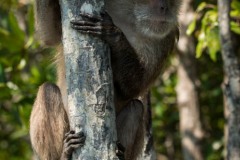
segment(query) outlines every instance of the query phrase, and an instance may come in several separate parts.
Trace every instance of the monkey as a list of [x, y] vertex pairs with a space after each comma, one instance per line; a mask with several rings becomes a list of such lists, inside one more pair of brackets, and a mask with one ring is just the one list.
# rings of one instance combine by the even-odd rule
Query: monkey
[[[179, 35], [178, 24], [177, 18], [181, 3], [181, 0], [105, 0], [105, 11], [99, 16], [95, 16], [84, 13], [81, 13], [82, 20], [71, 20], [71, 27], [83, 34], [89, 34], [101, 38], [109, 45], [111, 52], [111, 65], [113, 73], [114, 95], [114, 101], [116, 113], [116, 120], [117, 136], [119, 141], [117, 153], [120, 159], [133, 160], [137, 159], [143, 147], [143, 137], [144, 132], [143, 121], [143, 116], [144, 108], [142, 102], [137, 99], [146, 93], [153, 83], [161, 73], [164, 63], [169, 56]], [[57, 73], [57, 85], [46, 83], [40, 86], [32, 111], [30, 119], [30, 136], [33, 149], [39, 159], [47, 160], [58, 159], [64, 160], [70, 158], [73, 150], [84, 145], [85, 137], [84, 133], [76, 133], [70, 130], [69, 126], [67, 102], [67, 91], [65, 75], [65, 65], [63, 52], [61, 46], [56, 59]], [[37, 32], [40, 34], [40, 38], [44, 44], [51, 46], [61, 44], [62, 33], [60, 8], [58, 0], [36, 0], [35, 7], [35, 15]]]

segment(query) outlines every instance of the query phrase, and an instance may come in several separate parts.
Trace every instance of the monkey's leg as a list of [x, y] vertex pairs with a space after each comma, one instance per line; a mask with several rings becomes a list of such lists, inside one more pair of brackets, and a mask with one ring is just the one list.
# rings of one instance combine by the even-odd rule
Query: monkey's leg
[[68, 159], [72, 152], [76, 147], [82, 146], [85, 139], [84, 135], [74, 134], [74, 132], [70, 132], [69, 134], [64, 135], [69, 129], [69, 124], [66, 112], [65, 112], [60, 91], [56, 85], [48, 83], [44, 83], [39, 89], [36, 100], [33, 107], [30, 119], [30, 135], [32, 146], [37, 156], [41, 160], [45, 160]]
[[143, 136], [144, 132], [143, 121], [143, 105], [141, 101], [137, 100], [131, 100], [123, 109], [117, 116], [116, 125], [117, 125], [117, 129], [118, 139], [123, 146], [126, 148], [125, 155], [126, 160], [135, 160], [141, 151], [143, 144]]

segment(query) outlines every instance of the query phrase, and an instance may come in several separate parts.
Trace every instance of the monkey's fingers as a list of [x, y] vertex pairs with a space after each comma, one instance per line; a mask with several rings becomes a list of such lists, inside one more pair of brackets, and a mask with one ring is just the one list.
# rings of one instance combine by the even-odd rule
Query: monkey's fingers
[[85, 137], [84, 139], [73, 139], [69, 141], [66, 145], [63, 145], [67, 148], [71, 147], [70, 148], [72, 147], [70, 146], [77, 146], [75, 145], [83, 146], [85, 141]]
[[96, 23], [84, 20], [71, 20], [70, 22], [72, 26], [96, 26]]
[[99, 14], [102, 16], [93, 15], [85, 13], [80, 13], [80, 17], [81, 15], [83, 19], [87, 19], [94, 22], [104, 22], [109, 24], [109, 23], [113, 24], [112, 19], [106, 11], [104, 11]]
[[68, 147], [66, 149], [67, 152], [71, 153], [76, 149], [83, 146], [83, 144], [74, 144], [72, 145], [71, 145]]
[[67, 136], [71, 134], [74, 134], [76, 132], [72, 130], [71, 130], [65, 134], [64, 138], [65, 140]]
[[77, 30], [80, 31], [95, 31], [102, 32], [103, 30], [102, 26], [98, 25], [100, 26], [84, 26], [76, 25], [72, 25], [72, 28]]
[[69, 132], [69, 135], [68, 132], [65, 136], [64, 141], [66, 143], [72, 139], [80, 139], [85, 138], [85, 136], [83, 132], [77, 133], [73, 132]]
[[70, 157], [72, 153], [75, 149], [83, 146], [86, 138], [84, 134], [82, 133], [84, 132], [76, 133], [73, 131], [69, 131], [71, 132], [66, 133], [65, 136], [63, 148], [64, 153], [63, 156], [68, 157]]
[[[98, 36], [105, 35], [113, 35], [115, 32], [115, 28], [113, 28], [110, 26], [105, 26], [105, 27], [100, 24], [93, 26], [84, 26], [73, 24], [72, 23], [71, 27], [76, 30], [84, 34], [90, 34]], [[84, 24], [84, 22], [81, 23]], [[80, 24], [79, 22], [78, 24]]]
[[73, 25], [72, 28], [83, 34], [90, 34], [96, 36], [101, 36], [102, 34], [102, 32], [100, 28], [96, 27], [92, 28], [94, 27], [86, 26], [79, 26]]
[[102, 17], [95, 15], [93, 15], [85, 13], [80, 13], [80, 17], [81, 16], [84, 18], [86, 18], [96, 22], [97, 21], [103, 21]]
[[74, 144], [72, 145], [71, 145], [67, 147], [64, 146], [63, 151], [63, 155], [66, 157], [70, 158], [72, 154], [73, 151], [78, 148], [83, 146], [83, 144]]

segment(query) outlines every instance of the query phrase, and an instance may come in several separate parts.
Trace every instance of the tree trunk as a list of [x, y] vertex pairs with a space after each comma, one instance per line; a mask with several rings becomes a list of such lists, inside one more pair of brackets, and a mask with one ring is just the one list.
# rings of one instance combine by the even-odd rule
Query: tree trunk
[[235, 55], [231, 37], [230, 24], [230, 5], [231, 1], [229, 0], [218, 0], [218, 10], [220, 33], [221, 44], [222, 50], [221, 48], [222, 57], [224, 65], [224, 69], [226, 77], [226, 80], [224, 88], [224, 92], [226, 97], [226, 101], [229, 113], [228, 116], [228, 129], [227, 152], [227, 159], [230, 160], [240, 160], [240, 75], [239, 64], [237, 56]]
[[70, 26], [70, 20], [74, 19], [77, 20], [81, 18], [78, 14], [84, 13], [100, 15], [100, 11], [103, 10], [104, 4], [104, 0], [93, 0], [89, 1], [77, 0], [60, 0], [62, 21], [63, 35], [62, 39], [63, 43], [66, 68], [66, 75], [68, 96], [69, 118], [71, 128], [78, 132], [82, 131], [85, 133], [86, 137], [85, 145], [73, 153], [72, 159], [85, 160], [101, 159], [102, 160], [111, 160], [116, 158], [115, 147], [116, 138], [115, 111], [113, 100], [113, 90], [112, 75], [110, 61], [109, 49], [107, 45], [103, 43], [100, 39], [86, 35], [83, 35], [74, 30]]
[[144, 135], [144, 145], [141, 156], [140, 155], [139, 160], [156, 160], [156, 153], [154, 149], [153, 143], [152, 126], [152, 118], [151, 107], [150, 92], [147, 93], [141, 101], [143, 102], [144, 106], [144, 116], [143, 114], [145, 134]]
[[202, 125], [200, 116], [197, 87], [196, 82], [198, 81], [196, 73], [195, 58], [195, 46], [193, 38], [187, 35], [186, 36], [186, 31], [189, 24], [194, 18], [194, 11], [192, 6], [193, 0], [183, 0], [181, 14], [179, 18], [180, 22], [180, 38], [178, 44], [178, 56], [179, 62], [178, 71], [178, 83], [176, 88], [177, 94], [177, 101], [179, 109], [180, 115], [180, 130], [182, 138], [182, 144], [183, 156], [185, 160], [204, 160], [203, 155], [201, 149], [201, 143], [200, 143], [203, 138], [204, 134], [202, 129]]

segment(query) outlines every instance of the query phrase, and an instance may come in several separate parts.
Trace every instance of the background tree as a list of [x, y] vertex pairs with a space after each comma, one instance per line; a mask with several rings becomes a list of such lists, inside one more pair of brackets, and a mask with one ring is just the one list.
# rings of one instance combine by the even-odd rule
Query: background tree
[[240, 159], [240, 124], [239, 126], [240, 118], [240, 68], [239, 70], [240, 65], [237, 57], [235, 53], [233, 45], [232, 40], [230, 25], [230, 7], [231, 1], [227, 0], [218, 0], [218, 16], [220, 32], [222, 58], [224, 63], [224, 68], [226, 79], [224, 89], [225, 94], [226, 98], [226, 104], [228, 108], [229, 114], [227, 118], [228, 122], [228, 126], [227, 149], [227, 160], [236, 160]]
[[178, 82], [176, 87], [177, 97], [177, 104], [179, 109], [180, 127], [183, 156], [185, 160], [203, 160], [204, 158], [202, 151], [202, 147], [201, 143], [204, 136], [204, 132], [202, 127], [202, 123], [200, 115], [198, 89], [197, 89], [199, 81], [197, 71], [196, 69], [195, 46], [194, 36], [188, 36], [186, 32], [189, 25], [194, 18], [194, 0], [183, 0], [181, 14], [179, 17], [180, 27], [180, 36], [177, 48], [178, 57], [179, 63], [177, 71], [178, 78]]

